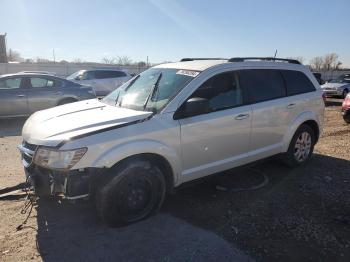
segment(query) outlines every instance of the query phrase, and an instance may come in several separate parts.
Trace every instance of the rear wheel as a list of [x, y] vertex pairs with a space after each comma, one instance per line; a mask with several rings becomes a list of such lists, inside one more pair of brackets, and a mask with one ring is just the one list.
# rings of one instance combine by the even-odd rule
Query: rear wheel
[[290, 143], [288, 150], [284, 156], [284, 162], [290, 167], [296, 167], [301, 165], [305, 163], [310, 159], [313, 152], [314, 147], [316, 139], [315, 138], [315, 134], [313, 130], [310, 126], [303, 124], [305, 125], [301, 125], [295, 133]]
[[95, 201], [98, 214], [103, 221], [110, 226], [119, 226], [135, 222], [141, 220], [158, 211], [164, 201], [166, 190], [166, 185], [164, 176], [159, 168], [148, 161], [140, 160], [129, 161], [121, 166], [111, 169], [109, 175], [114, 177], [109, 179], [98, 188]]

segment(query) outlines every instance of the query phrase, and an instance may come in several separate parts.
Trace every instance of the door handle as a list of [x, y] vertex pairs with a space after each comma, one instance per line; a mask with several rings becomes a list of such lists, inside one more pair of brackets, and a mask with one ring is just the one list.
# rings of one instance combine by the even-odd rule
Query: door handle
[[17, 95], [17, 97], [25, 97], [25, 95], [24, 94], [21, 94]]
[[237, 120], [241, 120], [245, 119], [249, 117], [249, 114], [240, 114], [236, 116], [235, 119]]
[[288, 109], [293, 108], [297, 105], [294, 103], [292, 103], [287, 106]]

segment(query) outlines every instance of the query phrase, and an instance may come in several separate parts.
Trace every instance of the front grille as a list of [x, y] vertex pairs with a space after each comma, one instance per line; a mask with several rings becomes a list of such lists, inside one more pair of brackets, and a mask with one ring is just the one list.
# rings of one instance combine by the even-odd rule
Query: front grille
[[25, 141], [23, 141], [23, 146], [28, 149], [34, 151], [36, 150], [37, 146], [38, 145], [31, 144]]
[[23, 141], [21, 145], [18, 146], [19, 151], [20, 150], [22, 158], [22, 162], [25, 167], [29, 167], [31, 164], [32, 163], [35, 152], [38, 146], [33, 144], [31, 144], [25, 141]]

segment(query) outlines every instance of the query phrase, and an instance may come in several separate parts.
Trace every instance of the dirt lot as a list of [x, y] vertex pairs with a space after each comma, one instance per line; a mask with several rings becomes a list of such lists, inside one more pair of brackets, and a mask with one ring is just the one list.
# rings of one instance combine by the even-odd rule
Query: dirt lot
[[[350, 261], [350, 126], [345, 124], [341, 118], [338, 105], [326, 108], [325, 127], [324, 133], [315, 149], [315, 154], [308, 165], [291, 171], [274, 159], [243, 168], [225, 172], [180, 190], [175, 194], [168, 197], [159, 215], [126, 228], [112, 229], [103, 226], [96, 218], [89, 202], [80, 202], [75, 205], [69, 204], [60, 204], [41, 201], [37, 204], [23, 230], [17, 231], [16, 227], [25, 219], [26, 214], [19, 214], [24, 202], [21, 196], [10, 196], [0, 199], [0, 261], [19, 261], [23, 260], [56, 261], [72, 260], [79, 261], [130, 260], [164, 261], [247, 260], [254, 259], [260, 261]], [[14, 186], [24, 181], [20, 158], [15, 147], [21, 140], [19, 133], [24, 120], [0, 121], [0, 190], [9, 187]], [[251, 186], [260, 183], [262, 178], [261, 174], [266, 174], [270, 182], [265, 187], [252, 191], [227, 190]], [[243, 255], [238, 249], [244, 252], [248, 255]]]

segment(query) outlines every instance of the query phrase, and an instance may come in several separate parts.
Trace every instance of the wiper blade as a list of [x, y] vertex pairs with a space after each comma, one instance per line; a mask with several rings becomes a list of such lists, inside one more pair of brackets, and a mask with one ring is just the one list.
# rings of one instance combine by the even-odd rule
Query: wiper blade
[[143, 110], [145, 110], [145, 108], [146, 108], [149, 101], [154, 95], [158, 90], [159, 83], [162, 77], [162, 73], [160, 73], [157, 79], [157, 80], [153, 86], [149, 95], [148, 95], [146, 100], [143, 106]]
[[[126, 92], [130, 87], [131, 86], [133, 85], [136, 80], [140, 77], [140, 74], [135, 77], [134, 78], [130, 83], [125, 89], [124, 91]], [[116, 99], [115, 100], [115, 106], [117, 105], [119, 98], [120, 94], [122, 90], [119, 90], [119, 92]], [[123, 99], [123, 98], [122, 96], [120, 103], [119, 101], [119, 106], [121, 106]]]

